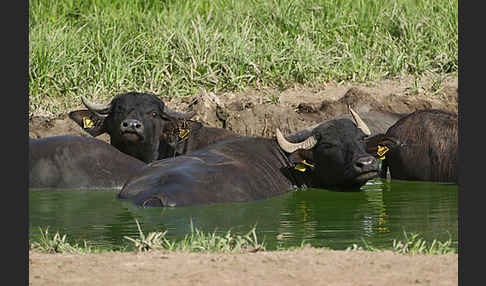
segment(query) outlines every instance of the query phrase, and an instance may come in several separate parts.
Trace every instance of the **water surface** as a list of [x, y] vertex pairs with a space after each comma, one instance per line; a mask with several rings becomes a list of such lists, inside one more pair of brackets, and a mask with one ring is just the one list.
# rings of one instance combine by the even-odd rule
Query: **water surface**
[[139, 221], [144, 232], [167, 230], [168, 237], [178, 239], [190, 232], [191, 222], [197, 228], [206, 232], [225, 232], [229, 230], [243, 235], [256, 225], [258, 237], [264, 240], [269, 251], [278, 247], [300, 246], [303, 241], [317, 247], [329, 247], [333, 249], [344, 249], [354, 244], [362, 245], [364, 240], [377, 247], [390, 247], [393, 239], [403, 239], [403, 231], [420, 233], [427, 240], [439, 239], [444, 240], [451, 239], [457, 248], [458, 234], [458, 186], [452, 184], [375, 179], [363, 186], [361, 192], [339, 192], [321, 189], [308, 189], [292, 192], [273, 198], [245, 203], [233, 203], [186, 207], [166, 208], [142, 208], [116, 198], [117, 191], [75, 191], [55, 190], [29, 191], [29, 228], [31, 236], [39, 235], [39, 227], [48, 228], [50, 233], [58, 231], [73, 240], [87, 240], [99, 246], [113, 248], [121, 247], [132, 244], [124, 236], [136, 237], [139, 233], [134, 219]]

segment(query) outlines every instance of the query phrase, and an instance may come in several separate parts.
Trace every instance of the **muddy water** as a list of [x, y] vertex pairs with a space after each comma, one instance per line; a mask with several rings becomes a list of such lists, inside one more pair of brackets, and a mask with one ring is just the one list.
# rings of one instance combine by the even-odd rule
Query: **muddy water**
[[280, 247], [298, 246], [304, 241], [314, 246], [343, 249], [356, 243], [362, 245], [364, 240], [377, 247], [389, 247], [394, 239], [403, 239], [403, 232], [417, 232], [430, 242], [434, 239], [446, 240], [451, 238], [457, 248], [458, 230], [458, 186], [448, 184], [375, 179], [362, 186], [362, 192], [346, 193], [320, 189], [307, 189], [264, 200], [245, 203], [235, 203], [173, 208], [143, 208], [134, 206], [129, 202], [117, 200], [115, 191], [29, 191], [29, 236], [39, 235], [39, 227], [48, 228], [50, 233], [57, 231], [67, 235], [71, 240], [87, 240], [99, 246], [114, 248], [126, 246], [132, 244], [124, 236], [137, 237], [138, 233], [135, 218], [140, 222], [145, 233], [152, 231], [168, 231], [168, 237], [178, 239], [190, 232], [191, 222], [197, 228], [207, 232], [217, 231], [223, 233], [230, 229], [233, 233], [245, 233], [255, 225], [258, 236], [265, 241], [268, 250]]

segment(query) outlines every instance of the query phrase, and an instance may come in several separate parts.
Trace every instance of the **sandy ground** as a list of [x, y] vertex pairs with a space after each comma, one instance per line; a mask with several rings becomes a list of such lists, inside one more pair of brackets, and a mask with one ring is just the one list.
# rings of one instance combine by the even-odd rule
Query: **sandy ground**
[[[335, 251], [311, 248], [301, 250], [236, 254], [207, 254], [163, 252], [135, 253], [111, 253], [82, 255], [29, 253], [29, 285], [258, 285], [458, 285], [458, 255], [400, 255], [389, 252]], [[224, 127], [244, 135], [272, 136], [275, 128], [279, 127], [287, 133], [296, 131], [337, 115], [347, 112], [346, 105], [350, 104], [357, 112], [386, 111], [405, 113], [424, 108], [437, 108], [457, 112], [458, 99], [457, 94], [458, 81], [456, 76], [445, 79], [440, 88], [433, 88], [434, 78], [423, 79], [419, 89], [414, 89], [414, 79], [388, 80], [377, 83], [356, 85], [342, 84], [331, 84], [309, 88], [297, 87], [282, 91], [270, 89], [221, 94], [203, 93], [194, 98], [163, 99], [170, 108], [180, 111], [197, 111], [196, 119], [211, 126]], [[47, 114], [40, 111], [29, 114], [29, 138], [36, 138], [59, 135], [74, 135], [89, 136], [64, 114]], [[108, 141], [109, 136], [101, 135], [100, 139]], [[78, 109], [85, 109], [79, 104]]]
[[114, 253], [78, 255], [29, 253], [29, 285], [179, 285], [334, 285], [388, 285], [458, 285], [458, 254], [436, 255], [411, 255], [396, 254], [389, 251], [381, 252], [357, 251], [335, 251], [312, 248], [305, 248], [300, 250], [284, 251], [265, 251], [254, 253], [228, 254], [200, 253], [180, 253], [156, 251], [141, 253]]

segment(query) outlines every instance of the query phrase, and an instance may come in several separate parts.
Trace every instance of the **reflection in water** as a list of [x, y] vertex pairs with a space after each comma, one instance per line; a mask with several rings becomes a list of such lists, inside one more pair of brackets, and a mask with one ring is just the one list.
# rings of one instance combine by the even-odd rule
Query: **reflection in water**
[[30, 229], [31, 235], [38, 235], [38, 227], [49, 227], [50, 232], [60, 231], [75, 239], [92, 241], [102, 246], [114, 247], [130, 244], [123, 236], [138, 236], [135, 218], [141, 223], [143, 232], [167, 230], [169, 238], [180, 239], [190, 231], [190, 224], [206, 232], [225, 232], [229, 230], [235, 233], [245, 233], [255, 226], [259, 237], [264, 239], [268, 249], [301, 245], [302, 240], [314, 246], [323, 246], [335, 249], [343, 249], [355, 243], [360, 245], [363, 239], [375, 246], [390, 246], [393, 239], [401, 239], [403, 231], [420, 233], [427, 239], [437, 239], [446, 240], [450, 238], [457, 244], [458, 231], [457, 204], [458, 185], [423, 182], [392, 181], [377, 179], [367, 183], [361, 192], [338, 192], [320, 189], [307, 189], [264, 200], [245, 203], [234, 203], [172, 208], [141, 208], [115, 198], [116, 191], [29, 191]]

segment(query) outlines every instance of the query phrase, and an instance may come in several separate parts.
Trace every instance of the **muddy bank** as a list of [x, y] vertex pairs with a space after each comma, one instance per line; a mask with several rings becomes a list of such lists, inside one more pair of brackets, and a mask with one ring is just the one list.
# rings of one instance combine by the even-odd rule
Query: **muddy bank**
[[[378, 83], [362, 84], [336, 84], [331, 83], [315, 87], [297, 87], [285, 90], [278, 90], [268, 88], [260, 90], [249, 90], [238, 93], [226, 93], [216, 94], [209, 92], [202, 92], [195, 97], [163, 99], [170, 108], [179, 111], [196, 111], [196, 115], [192, 118], [211, 126], [227, 128], [243, 135], [268, 137], [273, 136], [276, 128], [280, 128], [286, 135], [328, 119], [347, 114], [347, 103], [360, 114], [377, 111], [382, 112], [409, 113], [419, 109], [436, 108], [457, 112], [458, 104], [457, 90], [458, 86], [457, 77], [451, 77], [443, 82], [440, 89], [434, 90], [430, 88], [413, 89], [413, 79], [387, 80]], [[66, 110], [64, 114], [53, 116], [45, 116], [34, 114], [29, 118], [29, 138], [36, 138], [59, 135], [73, 135], [90, 136], [66, 116], [70, 110]], [[107, 141], [109, 137], [105, 134], [97, 138]], [[76, 109], [86, 109], [80, 103]], [[425, 78], [422, 86], [428, 86]]]

